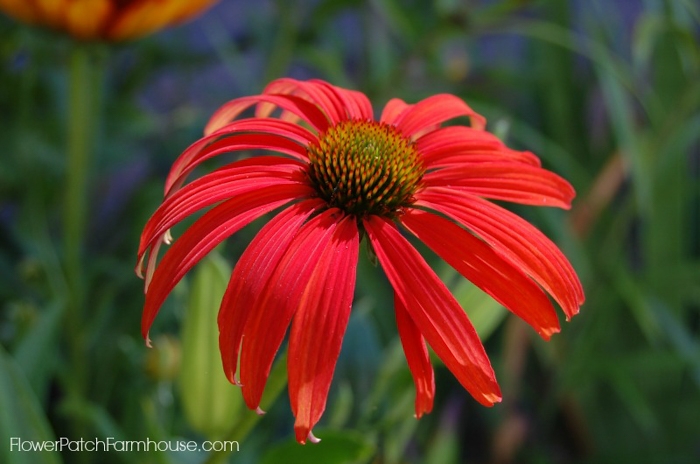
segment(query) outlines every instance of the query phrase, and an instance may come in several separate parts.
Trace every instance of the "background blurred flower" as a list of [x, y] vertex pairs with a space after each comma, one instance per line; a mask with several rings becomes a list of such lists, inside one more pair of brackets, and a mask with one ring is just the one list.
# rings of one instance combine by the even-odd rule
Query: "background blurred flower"
[[[181, 278], [214, 247], [252, 221], [290, 202], [297, 202], [274, 217], [251, 242], [232, 273], [219, 313], [220, 346], [225, 373], [232, 383], [240, 384], [247, 406], [258, 411], [267, 377], [290, 322], [288, 373], [297, 441], [316, 440], [311, 431], [322, 415], [353, 302], [360, 240], [365, 237], [392, 285], [397, 326], [417, 391], [414, 409], [417, 417], [432, 410], [435, 391], [434, 376], [425, 341], [479, 403], [489, 406], [502, 399], [490, 362], [471, 322], [452, 294], [396, 226], [403, 226], [470, 281], [528, 323], [546, 340], [561, 328], [546, 290], [571, 318], [585, 299], [578, 277], [559, 249], [532, 225], [484, 198], [520, 203], [568, 208], [575, 192], [569, 183], [542, 167], [533, 153], [510, 150], [496, 137], [484, 131], [485, 119], [454, 95], [440, 94], [410, 105], [397, 98], [389, 101], [377, 122], [367, 96], [317, 80], [280, 79], [269, 84], [262, 95], [235, 99], [222, 107], [207, 124], [206, 136], [189, 147], [174, 163], [166, 184], [164, 201], [145, 226], [139, 249], [139, 272], [149, 250], [142, 330], [145, 338], [160, 306]], [[258, 148], [286, 156], [260, 156], [233, 162], [184, 186], [188, 175], [204, 161], [221, 154]], [[171, 241], [169, 230], [187, 216], [213, 205], [177, 240], [156, 266], [160, 244]], [[440, 125], [459, 117], [469, 117], [473, 127]], [[238, 119], [251, 106], [257, 106], [255, 117]], [[240, 382], [235, 378], [240, 355]], [[282, 110], [279, 118], [272, 116], [276, 107]]]
[[40, 0], [36, 1], [16, 0], [0, 0], [0, 9], [9, 15], [27, 23], [41, 25], [64, 31], [78, 39], [85, 40], [102, 40], [115, 41], [138, 38], [166, 27], [193, 18], [218, 0]]

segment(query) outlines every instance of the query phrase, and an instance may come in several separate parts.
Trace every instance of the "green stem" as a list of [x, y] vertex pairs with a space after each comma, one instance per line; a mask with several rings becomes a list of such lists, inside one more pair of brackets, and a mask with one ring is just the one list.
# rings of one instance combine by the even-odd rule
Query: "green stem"
[[[287, 353], [285, 352], [278, 360], [273, 367], [268, 378], [260, 406], [264, 410], [269, 409], [274, 403], [287, 384]], [[225, 440], [240, 441], [244, 439], [257, 423], [262, 416], [249, 411], [249, 413], [241, 416], [241, 420], [237, 422], [228, 434]], [[224, 462], [230, 451], [211, 452], [204, 464], [216, 464]]]
[[87, 211], [87, 186], [90, 168], [90, 156], [94, 141], [94, 115], [96, 111], [93, 73], [89, 50], [77, 44], [70, 58], [68, 132], [68, 152], [64, 204], [63, 232], [66, 275], [74, 297], [80, 287], [83, 249]]
[[[83, 254], [85, 241], [88, 204], [88, 185], [92, 164], [98, 108], [97, 103], [101, 77], [95, 62], [94, 49], [77, 43], [71, 51], [69, 66], [67, 140], [67, 154], [64, 190], [63, 229], [63, 252], [65, 279], [67, 285], [65, 331], [68, 345], [72, 375], [67, 386], [69, 396], [73, 399], [82, 400], [86, 393], [88, 379], [85, 340], [86, 326], [83, 311], [86, 299], [86, 277]], [[75, 433], [79, 435], [83, 433], [84, 422], [78, 419], [75, 425]]]

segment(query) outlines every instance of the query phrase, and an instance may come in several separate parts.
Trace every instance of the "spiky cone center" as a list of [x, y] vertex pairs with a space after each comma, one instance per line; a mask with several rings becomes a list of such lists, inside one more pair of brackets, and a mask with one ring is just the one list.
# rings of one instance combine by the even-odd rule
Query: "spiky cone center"
[[392, 219], [405, 207], [411, 204], [425, 171], [414, 143], [404, 136], [393, 126], [375, 121], [361, 120], [347, 120], [332, 126], [319, 136], [318, 142], [309, 146], [307, 150], [310, 162], [308, 176], [319, 196], [331, 207], [336, 207], [359, 218], [372, 214]]

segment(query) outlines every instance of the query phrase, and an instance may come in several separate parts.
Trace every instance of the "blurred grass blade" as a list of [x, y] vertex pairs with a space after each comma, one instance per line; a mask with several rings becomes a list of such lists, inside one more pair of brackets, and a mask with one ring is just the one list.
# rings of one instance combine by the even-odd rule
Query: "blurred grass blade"
[[598, 74], [601, 87], [616, 140], [620, 149], [628, 164], [632, 178], [638, 207], [643, 214], [647, 215], [651, 197], [650, 172], [649, 161], [641, 147], [640, 138], [636, 132], [634, 122], [635, 118], [631, 100], [616, 78], [602, 68], [598, 68]]
[[17, 365], [21, 368], [34, 391], [42, 398], [48, 387], [48, 383], [56, 365], [55, 358], [57, 353], [56, 344], [61, 326], [60, 322], [65, 306], [59, 302], [55, 302], [43, 311], [37, 323], [23, 337], [13, 353]]
[[665, 333], [670, 343], [683, 360], [688, 363], [693, 379], [697, 386], [700, 386], [700, 343], [676, 317], [668, 306], [661, 301], [657, 300], [653, 300], [651, 304], [656, 317], [661, 327]]
[[8, 464], [56, 464], [62, 462], [59, 452], [36, 452], [32, 451], [20, 452], [11, 448], [12, 439], [35, 442], [54, 441], [55, 437], [36, 397], [23, 373], [9, 354], [0, 345], [0, 444], [0, 462]]

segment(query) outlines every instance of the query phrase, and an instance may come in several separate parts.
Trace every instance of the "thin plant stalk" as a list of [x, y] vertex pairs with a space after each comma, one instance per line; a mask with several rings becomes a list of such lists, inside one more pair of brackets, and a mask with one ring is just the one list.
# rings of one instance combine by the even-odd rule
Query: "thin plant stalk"
[[[64, 331], [70, 351], [69, 360], [73, 374], [69, 380], [70, 384], [66, 386], [70, 400], [81, 400], [85, 397], [88, 379], [85, 340], [85, 325], [86, 282], [87, 278], [84, 254], [89, 201], [88, 186], [93, 163], [99, 107], [98, 103], [102, 77], [100, 61], [95, 48], [81, 44], [77, 44], [72, 48], [69, 60], [68, 87], [67, 152], [62, 218], [63, 266], [67, 286], [65, 326]], [[78, 436], [83, 432], [83, 420], [74, 425]]]

